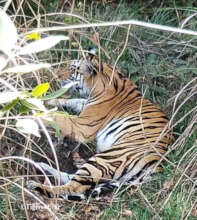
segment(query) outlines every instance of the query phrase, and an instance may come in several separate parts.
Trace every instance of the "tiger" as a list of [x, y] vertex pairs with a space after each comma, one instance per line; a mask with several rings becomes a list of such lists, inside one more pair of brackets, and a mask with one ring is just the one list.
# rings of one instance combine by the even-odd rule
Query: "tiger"
[[67, 117], [60, 115], [54, 115], [52, 119], [56, 122], [63, 137], [67, 137], [73, 139], [78, 142], [85, 143], [95, 140], [96, 144], [96, 153], [91, 157], [72, 175], [64, 172], [59, 172], [45, 163], [37, 163], [41, 168], [51, 174], [57, 179], [60, 177], [60, 185], [47, 185], [32, 181], [28, 182], [28, 187], [32, 189], [41, 189], [49, 195], [62, 198], [66, 200], [82, 200], [92, 196], [98, 196], [117, 188], [124, 184], [128, 184], [132, 186], [142, 183], [154, 173], [160, 172], [162, 168], [161, 162], [167, 151], [174, 139], [168, 118], [161, 108], [154, 104], [142, 94], [135, 83], [121, 73], [119, 69], [113, 67], [101, 61], [92, 48], [80, 59], [71, 61], [69, 65], [69, 76], [64, 82], [64, 86], [74, 81], [75, 83], [71, 89], [71, 93], [77, 93], [79, 98], [69, 99], [64, 103], [65, 107], [70, 108], [78, 114]]

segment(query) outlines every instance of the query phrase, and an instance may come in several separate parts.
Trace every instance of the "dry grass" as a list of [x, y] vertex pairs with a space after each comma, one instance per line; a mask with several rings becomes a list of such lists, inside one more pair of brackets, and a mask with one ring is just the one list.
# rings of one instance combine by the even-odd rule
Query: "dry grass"
[[16, 25], [21, 38], [25, 32], [30, 31], [34, 28], [45, 30], [40, 37], [48, 35], [53, 30], [54, 34], [62, 33], [70, 37], [70, 41], [59, 45], [39, 55], [22, 58], [18, 57], [17, 62], [46, 62], [51, 63], [53, 68], [48, 71], [37, 71], [30, 74], [2, 74], [0, 78], [8, 84], [0, 83], [0, 92], [8, 91], [7, 84], [19, 91], [31, 90], [38, 84], [45, 82], [50, 82], [52, 92], [58, 88], [58, 72], [70, 58], [77, 57], [81, 50], [90, 46], [97, 47], [104, 58], [109, 63], [117, 63], [118, 67], [134, 81], [138, 84], [143, 93], [154, 102], [162, 106], [171, 118], [171, 123], [177, 138], [165, 157], [164, 170], [162, 174], [157, 175], [149, 182], [135, 190], [123, 189], [123, 194], [117, 193], [95, 200], [85, 201], [78, 203], [53, 200], [52, 201], [30, 192], [25, 187], [25, 181], [32, 176], [30, 164], [38, 160], [47, 160], [51, 162], [64, 153], [61, 149], [58, 155], [50, 153], [55, 147], [51, 140], [54, 135], [52, 131], [44, 130], [42, 138], [19, 133], [14, 126], [16, 117], [32, 116], [32, 112], [20, 115], [17, 110], [18, 106], [5, 114], [0, 123], [0, 170], [1, 174], [0, 183], [0, 215], [6, 219], [52, 219], [51, 215], [57, 219], [164, 219], [196, 219], [197, 215], [196, 185], [197, 155], [197, 134], [196, 130], [197, 114], [197, 79], [196, 56], [196, 37], [191, 35], [177, 34], [166, 31], [154, 30], [149, 27], [139, 27], [131, 25], [130, 32], [127, 25], [116, 25], [104, 27], [95, 26], [91, 28], [69, 29], [64, 28], [67, 24], [76, 26], [91, 23], [110, 22], [114, 20], [127, 20], [131, 18], [148, 20], [159, 25], [179, 26], [191, 30], [195, 30], [197, 25], [195, 18], [196, 8], [191, 6], [178, 5], [169, 3], [165, 6], [163, 1], [157, 1], [156, 6], [154, 1], [147, 1], [147, 6], [145, 3], [132, 1], [130, 8], [123, 0], [120, 5], [113, 1], [105, 5], [106, 1], [97, 2], [79, 1], [50, 1], [49, 6], [47, 1], [32, 0], [9, 0], [2, 3]]

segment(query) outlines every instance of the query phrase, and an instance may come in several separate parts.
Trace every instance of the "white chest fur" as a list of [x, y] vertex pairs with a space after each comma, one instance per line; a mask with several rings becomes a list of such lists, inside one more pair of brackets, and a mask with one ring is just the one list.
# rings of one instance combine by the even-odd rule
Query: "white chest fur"
[[128, 120], [128, 118], [124, 118], [113, 121], [112, 121], [109, 123], [97, 133], [96, 137], [97, 145], [97, 152], [99, 153], [107, 150], [111, 148], [113, 145], [119, 138], [122, 134], [121, 131], [125, 129], [124, 128], [130, 124], [130, 123]]

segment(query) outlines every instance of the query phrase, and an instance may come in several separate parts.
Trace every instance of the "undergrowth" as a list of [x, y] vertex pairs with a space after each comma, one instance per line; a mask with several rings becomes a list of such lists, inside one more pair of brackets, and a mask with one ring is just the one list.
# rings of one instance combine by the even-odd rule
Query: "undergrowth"
[[[138, 219], [142, 220], [153, 219], [175, 220], [184, 219], [192, 220], [197, 218], [196, 182], [197, 133], [196, 129], [197, 115], [197, 63], [196, 59], [197, 37], [136, 26], [131, 26], [128, 36], [127, 35], [128, 26], [113, 26], [79, 29], [66, 31], [62, 33], [70, 37], [70, 41], [58, 45], [48, 51], [31, 58], [35, 61], [52, 63], [53, 67], [50, 71], [43, 70], [33, 74], [8, 76], [8, 75], [0, 76], [17, 88], [30, 90], [40, 83], [50, 82], [52, 91], [58, 89], [60, 80], [59, 73], [69, 59], [78, 57], [82, 48], [95, 47], [100, 51], [103, 59], [108, 63], [112, 64], [116, 63], [119, 54], [123, 52], [117, 63], [117, 67], [126, 75], [137, 84], [144, 95], [162, 107], [167, 113], [173, 126], [176, 139], [175, 143], [170, 147], [163, 165], [163, 172], [154, 176], [148, 183], [143, 184], [136, 189], [123, 189], [123, 194], [114, 193], [98, 199], [78, 203], [53, 201], [50, 207], [55, 214], [60, 219]], [[137, 1], [65, 1], [29, 0], [22, 1], [12, 0], [7, 6], [7, 11], [15, 22], [19, 33], [38, 27], [47, 27], [64, 25], [79, 24], [86, 22], [100, 22], [135, 19], [153, 23], [177, 27], [183, 25], [184, 29], [197, 30], [197, 23], [196, 16], [189, 17], [197, 11], [196, 1], [163, 1], [159, 0]], [[0, 181], [0, 213], [3, 219], [51, 219], [51, 215], [45, 213], [43, 206], [32, 209], [24, 209], [24, 204], [35, 205], [35, 201], [31, 196], [25, 197], [23, 189], [26, 181], [31, 173], [29, 164], [16, 160], [6, 160], [0, 163], [1, 176]], [[44, 135], [41, 139], [29, 135], [25, 136], [13, 128], [13, 119], [8, 118], [14, 116], [14, 112], [9, 112], [6, 119], [0, 121], [0, 147], [1, 157], [10, 156], [23, 156], [36, 161], [47, 157], [54, 160], [50, 153], [51, 149]], [[0, 89], [4, 92], [4, 86], [0, 84]], [[127, 36], [128, 42], [123, 51]], [[63, 32], [54, 31], [55, 35]], [[63, 150], [59, 153], [64, 156]], [[5, 6], [5, 1], [1, 6]], [[41, 37], [49, 33], [44, 33]], [[53, 206], [57, 203], [57, 207]]]

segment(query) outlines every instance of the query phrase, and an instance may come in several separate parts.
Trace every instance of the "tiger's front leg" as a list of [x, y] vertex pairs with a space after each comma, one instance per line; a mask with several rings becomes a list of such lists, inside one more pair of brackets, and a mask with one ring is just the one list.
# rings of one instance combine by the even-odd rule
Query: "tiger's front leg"
[[94, 139], [96, 135], [96, 133], [98, 129], [97, 127], [88, 127], [85, 118], [78, 116], [67, 116], [55, 115], [57, 116], [53, 116], [53, 119], [56, 123], [63, 137], [68, 137], [74, 140], [82, 143], [86, 143]]
[[74, 111], [75, 113], [80, 114], [83, 110], [87, 103], [87, 99], [81, 98], [76, 98], [74, 99], [54, 99], [47, 102], [47, 104], [53, 107], [64, 107]]

